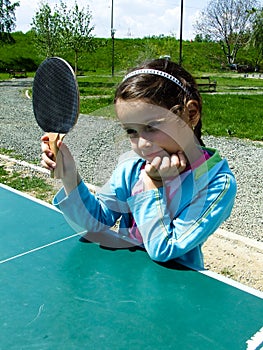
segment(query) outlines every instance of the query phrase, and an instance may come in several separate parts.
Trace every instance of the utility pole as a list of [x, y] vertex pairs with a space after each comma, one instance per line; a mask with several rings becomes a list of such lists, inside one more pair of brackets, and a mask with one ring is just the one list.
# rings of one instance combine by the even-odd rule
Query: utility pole
[[114, 39], [115, 31], [113, 27], [113, 0], [112, 0], [111, 11], [111, 30], [112, 46], [112, 78], [114, 75]]
[[181, 10], [180, 25], [180, 43], [179, 58], [179, 65], [183, 64], [182, 63], [182, 40], [183, 24], [183, 0], [181, 0]]

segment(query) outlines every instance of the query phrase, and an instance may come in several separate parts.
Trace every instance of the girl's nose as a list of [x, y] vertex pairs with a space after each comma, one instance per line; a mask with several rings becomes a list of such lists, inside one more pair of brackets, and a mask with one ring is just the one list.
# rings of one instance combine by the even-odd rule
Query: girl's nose
[[138, 148], [143, 149], [151, 147], [152, 145], [151, 141], [144, 136], [145, 135], [140, 135], [138, 139]]

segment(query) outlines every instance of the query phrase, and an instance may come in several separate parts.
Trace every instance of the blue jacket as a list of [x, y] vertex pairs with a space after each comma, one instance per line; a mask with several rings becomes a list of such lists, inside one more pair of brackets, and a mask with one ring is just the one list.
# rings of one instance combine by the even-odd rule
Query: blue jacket
[[98, 232], [107, 230], [120, 220], [119, 229], [119, 235], [128, 237], [131, 224], [131, 213], [143, 238], [143, 246], [153, 260], [162, 262], [174, 259], [180, 263], [198, 268], [203, 268], [203, 259], [201, 247], [208, 237], [219, 227], [221, 223], [229, 217], [233, 206], [236, 192], [236, 182], [226, 160], [221, 158], [216, 150], [205, 148], [211, 157], [197, 168], [183, 173], [177, 177], [176, 190], [171, 199], [167, 194], [166, 185], [160, 188], [139, 193], [132, 196], [131, 193], [134, 186], [138, 181], [142, 165], [145, 161], [131, 152], [123, 155], [111, 178], [97, 195], [92, 194], [83, 182], [67, 196], [62, 188], [54, 198], [54, 205], [59, 208], [72, 226], [77, 230], [86, 230], [92, 232]]

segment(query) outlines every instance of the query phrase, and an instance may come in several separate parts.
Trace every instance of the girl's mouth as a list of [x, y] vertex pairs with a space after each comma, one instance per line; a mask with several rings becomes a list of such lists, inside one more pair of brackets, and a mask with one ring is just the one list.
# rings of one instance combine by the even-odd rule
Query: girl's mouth
[[145, 158], [146, 160], [151, 162], [154, 158], [158, 157], [162, 157], [163, 156], [162, 151], [158, 151], [160, 152], [149, 153], [151, 154], [144, 154], [143, 156], [144, 160]]

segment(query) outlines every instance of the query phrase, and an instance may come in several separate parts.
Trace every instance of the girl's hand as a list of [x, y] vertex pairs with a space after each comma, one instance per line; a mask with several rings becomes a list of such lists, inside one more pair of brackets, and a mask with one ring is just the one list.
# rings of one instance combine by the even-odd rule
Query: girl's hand
[[54, 159], [54, 155], [50, 149], [49, 144], [49, 140], [48, 135], [44, 135], [41, 139], [42, 143], [41, 142], [42, 156], [42, 160], [41, 162], [42, 166], [49, 170], [54, 170], [58, 166], [64, 167], [61, 178], [66, 192], [68, 194], [78, 185], [81, 180], [77, 170], [75, 162], [67, 146], [60, 140], [57, 143], [58, 149], [59, 149], [55, 162]]
[[42, 166], [50, 171], [55, 169], [56, 167], [56, 162], [52, 159], [54, 159], [54, 155], [49, 146], [49, 139], [48, 135], [45, 135], [41, 137], [41, 146], [42, 154], [41, 159], [42, 157], [41, 164]]
[[163, 182], [168, 178], [174, 178], [178, 176], [186, 167], [187, 160], [183, 152], [180, 151], [175, 154], [169, 155], [168, 154], [163, 157], [158, 156], [153, 159], [151, 163], [146, 164], [145, 169], [145, 175], [144, 180], [145, 186], [145, 190], [147, 190], [158, 187], [161, 187]]

